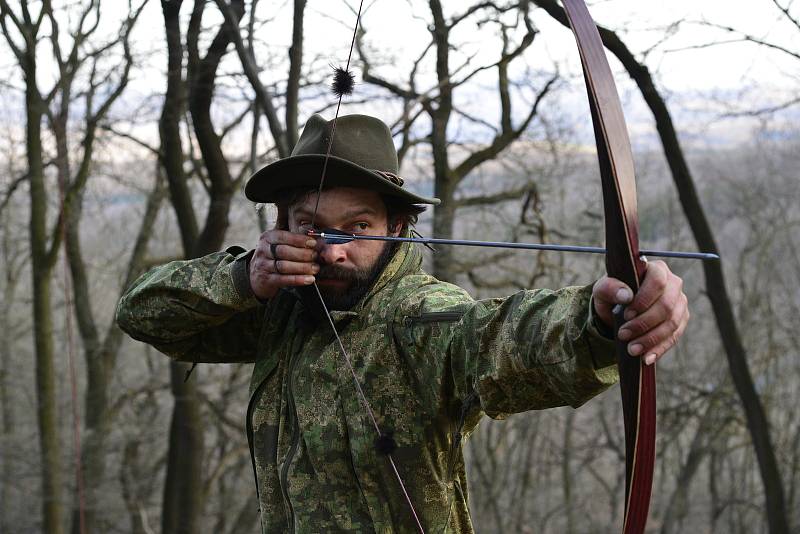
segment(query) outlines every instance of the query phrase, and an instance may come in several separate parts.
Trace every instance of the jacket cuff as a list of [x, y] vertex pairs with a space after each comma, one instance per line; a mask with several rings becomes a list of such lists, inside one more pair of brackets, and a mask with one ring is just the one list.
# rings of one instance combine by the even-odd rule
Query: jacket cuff
[[591, 297], [589, 304], [589, 326], [593, 329], [593, 333], [610, 340], [615, 340], [613, 328], [607, 326], [598, 316], [595, 311], [593, 297]]
[[246, 251], [241, 247], [236, 246], [226, 249], [227, 253], [232, 254], [236, 256], [231, 266], [231, 275], [234, 288], [239, 296], [244, 301], [249, 301], [254, 304], [263, 303], [257, 298], [250, 285], [249, 268], [250, 260], [254, 253], [254, 249]]
[[590, 297], [588, 306], [589, 306], [585, 328], [588, 342], [592, 356], [594, 367], [598, 369], [617, 364], [616, 351], [616, 343], [613, 330], [604, 324], [597, 315], [594, 308], [593, 297]]

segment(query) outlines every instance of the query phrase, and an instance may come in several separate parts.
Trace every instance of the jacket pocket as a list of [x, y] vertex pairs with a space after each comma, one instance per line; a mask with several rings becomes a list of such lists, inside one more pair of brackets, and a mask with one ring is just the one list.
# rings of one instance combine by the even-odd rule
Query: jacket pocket
[[448, 355], [451, 336], [451, 329], [463, 316], [465, 312], [461, 310], [423, 312], [415, 315], [405, 315], [394, 322], [394, 330], [390, 334], [394, 340], [402, 371], [411, 390], [417, 416], [428, 421], [439, 418], [449, 408], [443, 404], [449, 398], [452, 387], [449, 382]]
[[412, 327], [417, 324], [433, 323], [438, 322], [455, 322], [460, 320], [463, 316], [465, 312], [463, 311], [442, 311], [440, 312], [427, 312], [411, 316], [405, 316], [402, 321], [405, 327]]

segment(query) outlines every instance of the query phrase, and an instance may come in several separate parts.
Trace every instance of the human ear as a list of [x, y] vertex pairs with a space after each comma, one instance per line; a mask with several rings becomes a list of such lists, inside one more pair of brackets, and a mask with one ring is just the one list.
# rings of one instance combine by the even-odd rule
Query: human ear
[[387, 235], [393, 237], [398, 237], [403, 229], [403, 223], [402, 219], [398, 217], [388, 222], [387, 229]]

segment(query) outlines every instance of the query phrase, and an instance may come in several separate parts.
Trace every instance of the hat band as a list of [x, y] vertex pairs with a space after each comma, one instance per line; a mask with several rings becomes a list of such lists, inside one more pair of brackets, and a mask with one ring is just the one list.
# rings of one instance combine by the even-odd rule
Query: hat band
[[374, 170], [374, 172], [380, 175], [397, 186], [402, 187], [404, 183], [404, 180], [396, 174], [386, 171]]

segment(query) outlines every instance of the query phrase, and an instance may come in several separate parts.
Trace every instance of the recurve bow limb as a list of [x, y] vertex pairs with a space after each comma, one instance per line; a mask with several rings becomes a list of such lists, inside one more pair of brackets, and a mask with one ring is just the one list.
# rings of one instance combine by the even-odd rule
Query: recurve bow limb
[[[639, 258], [637, 203], [633, 159], [623, 113], [614, 81], [597, 28], [583, 0], [562, 0], [579, 48], [593, 122], [603, 191], [606, 239], [606, 268], [608, 275], [624, 282], [636, 292], [644, 274], [646, 264]], [[627, 343], [617, 340], [617, 354], [625, 431], [626, 453], [626, 495], [623, 534], [644, 533], [648, 514], [654, 470], [656, 417], [655, 402], [655, 364], [646, 366], [642, 358], [629, 356], [626, 349]], [[615, 309], [616, 330], [623, 321], [623, 308]]]

